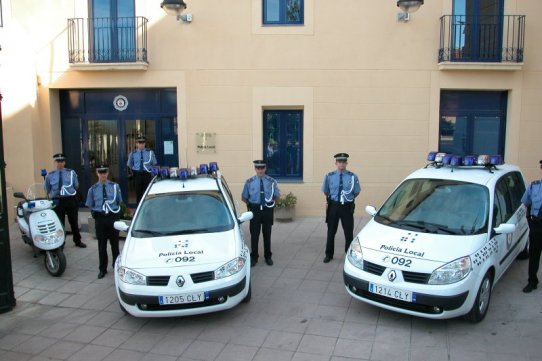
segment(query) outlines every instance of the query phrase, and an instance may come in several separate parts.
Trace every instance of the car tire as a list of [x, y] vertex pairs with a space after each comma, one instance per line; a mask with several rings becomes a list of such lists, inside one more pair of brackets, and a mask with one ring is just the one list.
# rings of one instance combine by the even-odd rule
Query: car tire
[[491, 271], [488, 271], [484, 276], [479, 287], [475, 301], [469, 313], [464, 317], [468, 320], [474, 323], [477, 323], [483, 320], [485, 317], [489, 308], [492, 290], [493, 278]]
[[241, 301], [244, 303], [248, 303], [251, 299], [251, 284], [250, 282], [248, 292], [244, 299]]

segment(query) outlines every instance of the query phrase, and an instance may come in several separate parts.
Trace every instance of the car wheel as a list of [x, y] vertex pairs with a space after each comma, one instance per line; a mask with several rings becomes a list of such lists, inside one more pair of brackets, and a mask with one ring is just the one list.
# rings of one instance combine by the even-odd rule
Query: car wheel
[[251, 284], [250, 282], [248, 292], [244, 299], [241, 301], [244, 303], [248, 303], [251, 299]]
[[492, 274], [489, 270], [484, 276], [478, 290], [476, 298], [471, 310], [465, 317], [468, 320], [475, 323], [482, 321], [486, 315], [488, 310], [491, 297], [492, 287]]

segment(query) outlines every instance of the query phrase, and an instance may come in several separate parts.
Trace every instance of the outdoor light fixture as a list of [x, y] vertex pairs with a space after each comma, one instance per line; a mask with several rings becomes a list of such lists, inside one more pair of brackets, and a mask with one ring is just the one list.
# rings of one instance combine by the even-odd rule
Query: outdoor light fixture
[[192, 21], [192, 14], [184, 14], [186, 15], [181, 14], [187, 7], [186, 3], [182, 0], [163, 0], [160, 6], [168, 15], [172, 15], [176, 16], [177, 20], [189, 23]]
[[410, 20], [410, 13], [416, 12], [424, 2], [423, 0], [398, 0], [397, 3], [397, 7], [399, 7], [402, 11], [403, 12], [398, 14], [398, 21], [401, 21], [406, 22]]

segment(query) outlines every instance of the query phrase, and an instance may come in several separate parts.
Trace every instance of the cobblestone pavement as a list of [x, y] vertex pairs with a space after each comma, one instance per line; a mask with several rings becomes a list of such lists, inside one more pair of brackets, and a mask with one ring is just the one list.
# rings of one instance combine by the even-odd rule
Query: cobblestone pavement
[[[332, 360], [515, 360], [542, 360], [542, 289], [527, 295], [520, 292], [526, 280], [527, 261], [516, 261], [494, 290], [489, 312], [485, 320], [477, 325], [460, 319], [436, 321], [406, 316], [373, 307], [353, 299], [346, 293], [342, 279], [343, 256], [336, 257], [330, 264], [323, 264], [326, 228], [322, 218], [300, 218], [292, 222], [275, 222], [272, 239], [274, 266], [270, 267], [261, 261], [253, 268], [252, 301], [224, 312], [181, 318], [157, 319], [138, 319], [125, 314], [120, 310], [115, 292], [112, 271], [103, 279], [97, 280], [98, 266], [97, 243], [87, 232], [82, 233], [87, 249], [75, 248], [69, 235], [65, 249], [69, 266], [61, 278], [50, 277], [44, 269], [42, 257], [33, 258], [31, 249], [21, 241], [15, 226], [11, 226], [11, 251], [17, 305], [12, 311], [0, 315], [0, 360], [66, 360], [81, 361], [148, 360], [159, 361], [208, 360], [309, 361]], [[336, 241], [336, 255], [341, 254], [344, 239], [340, 229]], [[357, 215], [356, 230], [360, 229], [368, 218]], [[87, 213], [82, 212], [80, 216], [85, 231]], [[248, 225], [243, 226], [248, 239]]]

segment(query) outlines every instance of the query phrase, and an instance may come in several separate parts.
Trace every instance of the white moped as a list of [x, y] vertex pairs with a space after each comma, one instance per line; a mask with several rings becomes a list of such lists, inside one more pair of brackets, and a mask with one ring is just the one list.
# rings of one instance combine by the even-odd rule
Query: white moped
[[56, 213], [52, 210], [54, 202], [48, 199], [42, 183], [32, 184], [28, 189], [26, 196], [21, 192], [15, 192], [14, 197], [24, 199], [17, 204], [16, 209], [17, 214], [16, 221], [21, 232], [23, 241], [31, 246], [34, 252], [34, 257], [37, 257], [38, 252], [45, 252], [44, 262], [46, 270], [53, 276], [57, 277], [63, 274], [66, 267], [66, 259], [63, 252], [63, 248], [65, 241], [65, 233], [62, 225]]

